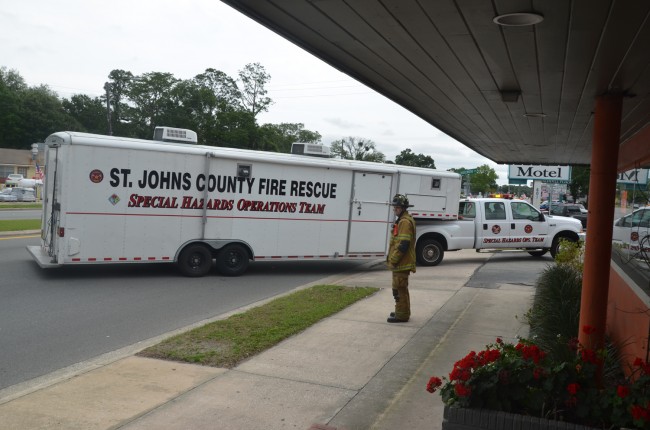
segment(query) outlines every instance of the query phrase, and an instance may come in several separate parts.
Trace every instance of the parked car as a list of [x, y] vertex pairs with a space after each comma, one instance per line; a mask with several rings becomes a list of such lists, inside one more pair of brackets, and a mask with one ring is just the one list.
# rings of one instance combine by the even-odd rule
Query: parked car
[[23, 175], [21, 174], [9, 174], [6, 179], [5, 182], [6, 185], [14, 186], [18, 185], [19, 181], [24, 179]]
[[587, 229], [587, 215], [581, 211], [580, 205], [576, 204], [560, 203], [551, 207], [549, 214], [559, 216], [572, 217], [579, 220], [582, 224], [583, 228]]
[[11, 193], [17, 197], [17, 201], [22, 202], [36, 202], [36, 197], [35, 190], [30, 188], [16, 187], [11, 188]]
[[[541, 212], [546, 214], [549, 213], [549, 202], [548, 200], [544, 200], [540, 205], [540, 207], [539, 207]], [[556, 200], [553, 200], [551, 203], [551, 207], [555, 207], [556, 205], [560, 204], [560, 201]]]
[[634, 256], [646, 257], [650, 255], [650, 206], [641, 207], [630, 214], [615, 220], [613, 229], [612, 242], [615, 249], [618, 249], [625, 253], [630, 253]]
[[0, 202], [15, 202], [17, 201], [17, 197], [16, 195], [12, 193], [12, 188], [4, 188], [4, 189], [0, 191]]

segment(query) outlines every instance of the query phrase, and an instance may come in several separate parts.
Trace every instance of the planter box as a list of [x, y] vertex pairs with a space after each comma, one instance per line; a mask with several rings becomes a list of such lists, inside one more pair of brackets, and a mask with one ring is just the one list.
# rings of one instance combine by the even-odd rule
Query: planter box
[[489, 410], [456, 408], [445, 405], [442, 426], [442, 430], [551, 430], [596, 430], [593, 428], [575, 424], [529, 416]]

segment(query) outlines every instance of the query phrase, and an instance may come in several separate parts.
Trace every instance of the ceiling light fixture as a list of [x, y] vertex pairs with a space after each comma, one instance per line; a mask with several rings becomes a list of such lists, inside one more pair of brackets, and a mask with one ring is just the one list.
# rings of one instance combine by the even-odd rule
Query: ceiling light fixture
[[547, 115], [543, 113], [526, 113], [522, 116], [529, 118], [545, 118]]
[[493, 18], [493, 22], [499, 25], [504, 26], [528, 26], [538, 24], [544, 20], [544, 16], [534, 13], [511, 13], [497, 16], [498, 17]]

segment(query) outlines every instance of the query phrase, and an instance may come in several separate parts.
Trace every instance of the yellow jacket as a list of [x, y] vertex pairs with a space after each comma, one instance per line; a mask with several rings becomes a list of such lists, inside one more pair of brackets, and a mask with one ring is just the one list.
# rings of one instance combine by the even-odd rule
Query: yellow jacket
[[415, 242], [416, 232], [415, 221], [407, 211], [404, 211], [395, 222], [390, 239], [388, 255], [387, 261], [392, 271], [407, 271], [416, 272], [416, 261]]

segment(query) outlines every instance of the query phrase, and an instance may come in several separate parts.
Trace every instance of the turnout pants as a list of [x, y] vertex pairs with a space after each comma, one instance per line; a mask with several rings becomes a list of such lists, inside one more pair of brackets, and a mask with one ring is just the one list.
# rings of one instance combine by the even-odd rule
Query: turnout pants
[[392, 289], [395, 302], [395, 318], [407, 321], [410, 317], [410, 299], [408, 287], [408, 283], [410, 271], [396, 271], [392, 273]]

